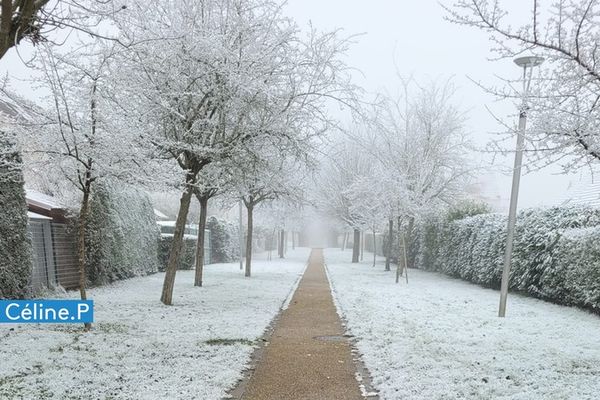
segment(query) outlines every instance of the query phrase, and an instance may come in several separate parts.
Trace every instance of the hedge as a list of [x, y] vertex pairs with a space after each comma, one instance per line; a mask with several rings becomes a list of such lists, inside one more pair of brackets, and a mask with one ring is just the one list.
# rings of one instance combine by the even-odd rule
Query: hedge
[[158, 272], [158, 247], [159, 229], [156, 223], [152, 204], [147, 194], [126, 185], [108, 181], [104, 181], [94, 186], [90, 206], [90, 212], [86, 232], [86, 269], [89, 285], [100, 285], [122, 279]]
[[[584, 207], [554, 207], [545, 209], [527, 209], [520, 212], [517, 217], [514, 247], [511, 268], [510, 288], [540, 298], [561, 304], [581, 306], [600, 312], [600, 210]], [[456, 220], [445, 217], [431, 218], [418, 224], [415, 232], [413, 265], [421, 269], [441, 272], [485, 286], [497, 289], [500, 287], [506, 236], [506, 215], [487, 213]]]
[[[184, 241], [180, 256], [178, 269], [183, 270], [188, 270], [194, 268], [195, 255], [197, 239], [195, 236], [184, 236]], [[159, 242], [159, 248], [158, 252], [159, 256], [159, 271], [164, 272], [168, 263], [169, 255], [173, 240], [173, 235], [161, 235]]]
[[207, 229], [209, 229], [211, 233], [211, 263], [227, 263], [235, 261], [239, 259], [240, 248], [239, 243], [239, 229], [237, 225], [218, 218], [213, 216], [212, 216], [207, 219]]
[[3, 132], [0, 132], [0, 259], [0, 298], [24, 298], [27, 294], [29, 281], [31, 277], [32, 263], [31, 243], [27, 230], [28, 219], [24, 188], [24, 182], [21, 167], [21, 159], [18, 153]]

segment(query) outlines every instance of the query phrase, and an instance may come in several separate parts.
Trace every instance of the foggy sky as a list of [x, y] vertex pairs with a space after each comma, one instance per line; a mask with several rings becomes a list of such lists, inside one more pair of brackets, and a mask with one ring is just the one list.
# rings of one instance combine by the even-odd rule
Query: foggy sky
[[[355, 74], [356, 82], [370, 91], [384, 91], [395, 93], [398, 89], [397, 72], [404, 77], [412, 76], [419, 82], [452, 78], [458, 89], [456, 99], [467, 115], [467, 130], [478, 145], [483, 146], [494, 137], [491, 133], [503, 130], [485, 107], [490, 108], [510, 124], [516, 124], [515, 107], [509, 102], [499, 102], [472, 82], [469, 78], [487, 85], [498, 85], [502, 83], [495, 77], [518, 78], [521, 71], [509, 60], [489, 61], [491, 44], [486, 33], [469, 27], [455, 25], [444, 20], [445, 12], [436, 0], [405, 1], [385, 0], [289, 0], [285, 11], [305, 27], [310, 21], [316, 28], [326, 30], [341, 28], [346, 35], [358, 34], [347, 58], [347, 63], [361, 71]], [[570, 176], [558, 175], [559, 168], [548, 168], [522, 177], [519, 207], [559, 203], [564, 197], [568, 186], [579, 181], [581, 175], [588, 180], [589, 172], [585, 170]], [[495, 207], [507, 210], [511, 178], [512, 157], [497, 156], [493, 165], [491, 155], [478, 154], [488, 167], [497, 172], [481, 173], [478, 179], [485, 197], [495, 201]], [[27, 59], [32, 53], [29, 43], [19, 46], [20, 56], [14, 48], [0, 61], [0, 74], [23, 79], [31, 74], [20, 58]], [[510, 19], [516, 23], [526, 19], [530, 4], [521, 0], [509, 0], [512, 5]], [[13, 87], [27, 97], [36, 96], [27, 82], [13, 81]], [[444, 5], [452, 2], [444, 0]]]
[[[500, 102], [473, 83], [471, 79], [487, 86], [500, 85], [501, 81], [496, 76], [517, 79], [522, 72], [511, 60], [489, 61], [495, 56], [490, 51], [491, 44], [486, 33], [473, 28], [456, 25], [444, 20], [445, 11], [436, 0], [405, 1], [389, 0], [289, 0], [287, 12], [301, 24], [311, 23], [319, 29], [329, 29], [342, 28], [346, 35], [365, 33], [356, 38], [357, 43], [351, 48], [347, 62], [360, 70], [363, 74], [356, 74], [357, 81], [368, 90], [396, 92], [398, 88], [397, 72], [404, 77], [412, 76], [418, 81], [425, 83], [432, 79], [444, 80], [452, 77], [458, 89], [456, 96], [458, 102], [467, 113], [467, 129], [476, 143], [482, 147], [496, 136], [491, 133], [504, 130], [485, 107], [492, 109], [495, 115], [504, 117], [511, 126], [517, 122], [516, 110], [512, 102]], [[569, 176], [559, 175], [559, 168], [547, 168], [542, 171], [522, 176], [519, 204], [520, 208], [544, 204], [551, 205], [563, 200], [568, 186], [579, 181], [581, 174], [587, 179], [588, 171]], [[497, 156], [493, 165], [491, 154], [479, 154], [492, 170], [503, 172], [482, 174], [479, 178], [485, 196], [491, 199], [500, 197], [498, 206], [507, 210], [511, 182], [512, 154], [507, 157]], [[502, 1], [510, 7], [509, 19], [514, 25], [527, 20], [530, 4], [521, 0]], [[452, 1], [445, 0], [443, 4], [450, 5]]]

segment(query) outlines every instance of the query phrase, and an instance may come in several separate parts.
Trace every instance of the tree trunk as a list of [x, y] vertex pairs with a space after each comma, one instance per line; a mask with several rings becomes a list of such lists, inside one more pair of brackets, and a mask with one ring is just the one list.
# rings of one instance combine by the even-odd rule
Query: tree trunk
[[246, 204], [247, 210], [247, 227], [246, 250], [245, 276], [246, 277], [251, 277], [252, 246], [253, 226], [253, 211], [254, 203], [250, 202]]
[[388, 233], [388, 239], [386, 244], [387, 246], [386, 252], [385, 271], [390, 271], [390, 261], [392, 248], [393, 238], [393, 220], [394, 219], [390, 218], [388, 224], [389, 224]]
[[180, 258], [180, 254], [182, 249], [187, 216], [193, 193], [193, 189], [191, 185], [193, 183], [195, 176], [190, 174], [186, 179], [187, 185], [180, 199], [180, 206], [177, 218], [173, 237], [173, 241], [170, 250], [168, 263], [166, 270], [161, 297], [161, 301], [166, 305], [171, 305], [176, 273]]
[[399, 283], [399, 277], [401, 276], [401, 272], [400, 259], [398, 259], [397, 268], [396, 267], [395, 283]]
[[295, 242], [295, 233], [292, 229], [291, 233], [292, 239], [292, 250], [295, 250], [296, 245]]
[[402, 220], [400, 216], [398, 218], [397, 216], [398, 244], [398, 248], [399, 250], [397, 262], [397, 271], [399, 271], [399, 275], [402, 276], [404, 272], [404, 267], [405, 267], [403, 262], [401, 262], [402, 257], [403, 247], [402, 237], [403, 233], [401, 233]]
[[403, 235], [402, 234], [403, 254], [402, 253], [403, 261], [403, 265], [406, 282], [408, 285], [408, 269], [407, 252], [405, 236]]
[[279, 258], [284, 258], [284, 250], [285, 230], [283, 229], [281, 229], [279, 233], [279, 239], [278, 254]]
[[271, 261], [272, 259], [272, 255], [273, 249], [274, 251], [277, 246], [276, 229], [274, 228], [271, 234], [269, 241], [269, 245], [268, 260]]
[[353, 240], [352, 263], [357, 263], [359, 262], [360, 250], [360, 230], [359, 230], [355, 228], [353, 231]]
[[376, 263], [377, 252], [376, 241], [376, 232], [374, 228], [372, 233], [373, 237], [373, 267], [375, 267]]
[[[78, 221], [78, 236], [77, 240], [78, 256], [79, 288], [81, 300], [87, 300], [86, 285], [86, 264], [85, 234], [87, 219], [89, 212], [89, 202], [90, 198], [92, 181], [89, 169], [86, 173], [83, 190], [83, 194]], [[91, 329], [91, 323], [84, 323], [84, 329], [87, 331]]]
[[341, 250], [344, 251], [345, 251], [347, 242], [348, 233], [346, 232], [344, 232], [343, 237], [342, 243], [342, 247]]
[[196, 248], [195, 271], [195, 277], [194, 286], [198, 286], [201, 287], [203, 282], [204, 252], [205, 236], [205, 232], [207, 216], [207, 207], [209, 198], [206, 196], [200, 196], [198, 199], [200, 203], [200, 211], [198, 233]]
[[[407, 251], [410, 249], [412, 241], [412, 232], [414, 228], [414, 217], [410, 217], [408, 221], [408, 226], [406, 234], [405, 245], [407, 247]], [[407, 262], [406, 268], [409, 268], [412, 263], [408, 263], [408, 259]]]
[[365, 239], [365, 232], [363, 231], [361, 231], [360, 236], [360, 261], [362, 262], [364, 259]]

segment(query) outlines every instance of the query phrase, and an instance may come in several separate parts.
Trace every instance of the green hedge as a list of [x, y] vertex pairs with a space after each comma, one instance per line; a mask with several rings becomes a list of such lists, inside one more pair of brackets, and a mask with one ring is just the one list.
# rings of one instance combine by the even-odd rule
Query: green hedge
[[[510, 288], [540, 298], [567, 305], [575, 305], [600, 311], [600, 210], [582, 207], [554, 207], [546, 209], [527, 209], [518, 213], [511, 270]], [[482, 214], [457, 220], [451, 220], [447, 216], [429, 219], [419, 224], [416, 232], [414, 265], [418, 268], [441, 272], [488, 287], [496, 288], [500, 286], [506, 235], [506, 216], [498, 214]]]
[[89, 285], [101, 285], [118, 280], [158, 272], [158, 247], [159, 229], [156, 223], [153, 208], [149, 198], [146, 194], [127, 185], [104, 181], [94, 186], [90, 205], [90, 213], [86, 233], [86, 269]]
[[[194, 237], [184, 236], [184, 241], [179, 263], [178, 269], [183, 270], [188, 270], [194, 268], [196, 245], [197, 239]], [[168, 263], [170, 251], [173, 240], [173, 236], [162, 235], [159, 241], [159, 248], [158, 252], [159, 256], [159, 271], [164, 272]]]
[[0, 132], [0, 298], [22, 298], [27, 295], [29, 281], [31, 277], [32, 265], [31, 243], [27, 230], [28, 218], [20, 156], [3, 132]]
[[211, 263], [226, 263], [233, 262], [239, 259], [239, 235], [238, 237], [239, 228], [234, 224], [212, 216], [207, 219], [207, 229], [209, 229], [211, 233]]

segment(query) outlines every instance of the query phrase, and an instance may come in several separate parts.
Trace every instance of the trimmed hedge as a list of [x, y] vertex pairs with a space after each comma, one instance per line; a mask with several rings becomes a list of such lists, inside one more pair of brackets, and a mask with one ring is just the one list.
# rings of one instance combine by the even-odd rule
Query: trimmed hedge
[[[194, 266], [197, 238], [193, 237], [184, 236], [184, 240], [178, 267], [179, 270], [191, 270]], [[160, 235], [158, 254], [160, 262], [159, 263], [159, 271], [164, 272], [168, 263], [170, 251], [173, 240], [173, 236]]]
[[239, 259], [239, 235], [238, 237], [239, 228], [234, 224], [217, 218], [217, 217], [212, 216], [207, 219], [206, 228], [210, 230], [211, 234], [211, 263], [226, 263], [233, 262]]
[[[511, 272], [510, 288], [543, 299], [566, 305], [576, 305], [600, 312], [600, 210], [583, 207], [555, 207], [546, 209], [527, 209], [520, 212], [517, 217]], [[432, 218], [418, 225], [416, 233], [414, 265], [418, 268], [440, 272], [495, 289], [500, 287], [506, 236], [506, 216], [498, 214], [482, 214], [453, 221], [446, 217]]]
[[144, 193], [127, 186], [113, 182], [100, 182], [93, 189], [86, 235], [86, 269], [89, 285], [100, 285], [127, 278], [158, 272], [158, 245], [159, 229], [156, 223], [153, 208], [149, 197]]
[[1, 131], [0, 133], [0, 298], [22, 298], [27, 295], [29, 282], [32, 270], [32, 261], [31, 244], [27, 229], [28, 220], [27, 215], [27, 208], [24, 190], [24, 182], [21, 167], [21, 159], [18, 153]]

